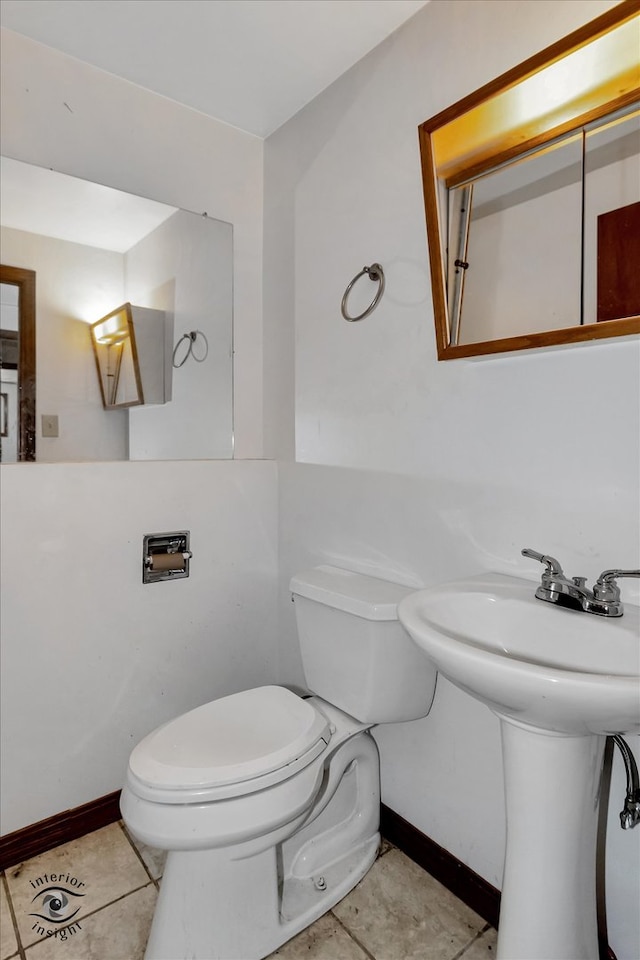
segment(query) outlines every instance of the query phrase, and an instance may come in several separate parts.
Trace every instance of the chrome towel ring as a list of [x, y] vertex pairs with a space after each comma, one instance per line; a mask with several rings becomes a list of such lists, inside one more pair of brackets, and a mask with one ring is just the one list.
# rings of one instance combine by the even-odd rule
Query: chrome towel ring
[[[378, 263], [374, 263], [369, 267], [365, 266], [352, 280], [348, 285], [343, 296], [341, 304], [341, 310], [343, 318], [350, 322], [362, 320], [371, 314], [378, 304], [383, 294], [385, 287], [385, 279], [382, 266]], [[350, 291], [359, 278], [366, 274], [369, 279], [379, 283], [378, 289], [371, 303], [362, 313], [357, 316], [350, 316], [347, 311], [347, 302]]]

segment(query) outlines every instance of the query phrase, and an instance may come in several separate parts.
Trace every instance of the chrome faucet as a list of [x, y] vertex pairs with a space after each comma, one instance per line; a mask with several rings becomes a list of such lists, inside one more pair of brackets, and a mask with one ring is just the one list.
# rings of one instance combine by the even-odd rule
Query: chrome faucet
[[528, 548], [523, 548], [521, 554], [546, 564], [546, 568], [542, 575], [540, 585], [534, 594], [538, 599], [605, 617], [618, 617], [623, 615], [624, 609], [620, 597], [620, 590], [616, 580], [622, 577], [640, 577], [640, 570], [609, 569], [602, 572], [591, 590], [586, 585], [586, 578], [577, 576], [570, 579], [566, 578], [559, 562], [551, 556], [542, 554]]

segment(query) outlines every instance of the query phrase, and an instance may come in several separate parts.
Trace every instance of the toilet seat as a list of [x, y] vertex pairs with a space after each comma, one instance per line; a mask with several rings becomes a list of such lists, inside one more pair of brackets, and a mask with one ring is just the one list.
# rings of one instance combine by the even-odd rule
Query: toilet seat
[[239, 796], [259, 790], [288, 778], [309, 764], [325, 750], [331, 738], [331, 727], [327, 718], [308, 700], [304, 700], [283, 687], [266, 686], [241, 692], [203, 705], [158, 728], [141, 741], [131, 754], [128, 775], [129, 785], [138, 797], [164, 803], [194, 803]]

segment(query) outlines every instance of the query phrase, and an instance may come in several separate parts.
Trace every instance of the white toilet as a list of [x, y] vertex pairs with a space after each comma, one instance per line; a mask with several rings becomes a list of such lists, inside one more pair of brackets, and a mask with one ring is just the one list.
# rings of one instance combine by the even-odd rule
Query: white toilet
[[153, 731], [133, 750], [121, 802], [122, 817], [130, 831], [148, 845], [169, 851], [145, 957], [149, 960], [260, 960], [331, 908], [363, 877], [375, 859], [379, 842], [379, 763], [376, 743], [367, 731], [375, 724], [415, 719], [428, 714], [435, 690], [436, 673], [397, 621], [397, 605], [412, 589], [325, 565], [293, 577], [291, 584], [306, 682], [315, 696], [304, 698], [276, 685], [241, 692], [203, 705]]

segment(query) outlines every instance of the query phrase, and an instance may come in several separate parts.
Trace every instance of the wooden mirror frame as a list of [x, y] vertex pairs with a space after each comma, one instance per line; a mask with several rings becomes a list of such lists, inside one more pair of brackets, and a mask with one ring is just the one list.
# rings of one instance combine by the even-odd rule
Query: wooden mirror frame
[[0, 265], [0, 282], [19, 287], [19, 324], [18, 383], [18, 462], [36, 461], [36, 318], [35, 297], [36, 275], [32, 270]]
[[449, 123], [521, 83], [526, 79], [637, 16], [640, 11], [640, 0], [624, 0], [619, 5], [512, 69], [423, 123], [418, 127], [421, 158], [423, 187], [438, 359], [443, 360], [485, 355], [631, 335], [640, 333], [640, 317], [637, 316], [467, 344], [451, 344], [447, 303], [446, 258], [441, 227], [442, 217], [439, 205], [439, 190], [444, 186], [448, 188], [551, 141], [609, 113], [627, 106], [640, 98], [639, 87], [602, 102], [567, 122], [538, 131], [524, 142], [498, 144], [490, 157], [483, 157], [481, 162], [471, 161], [465, 169], [447, 177], [438, 176], [433, 138]]

